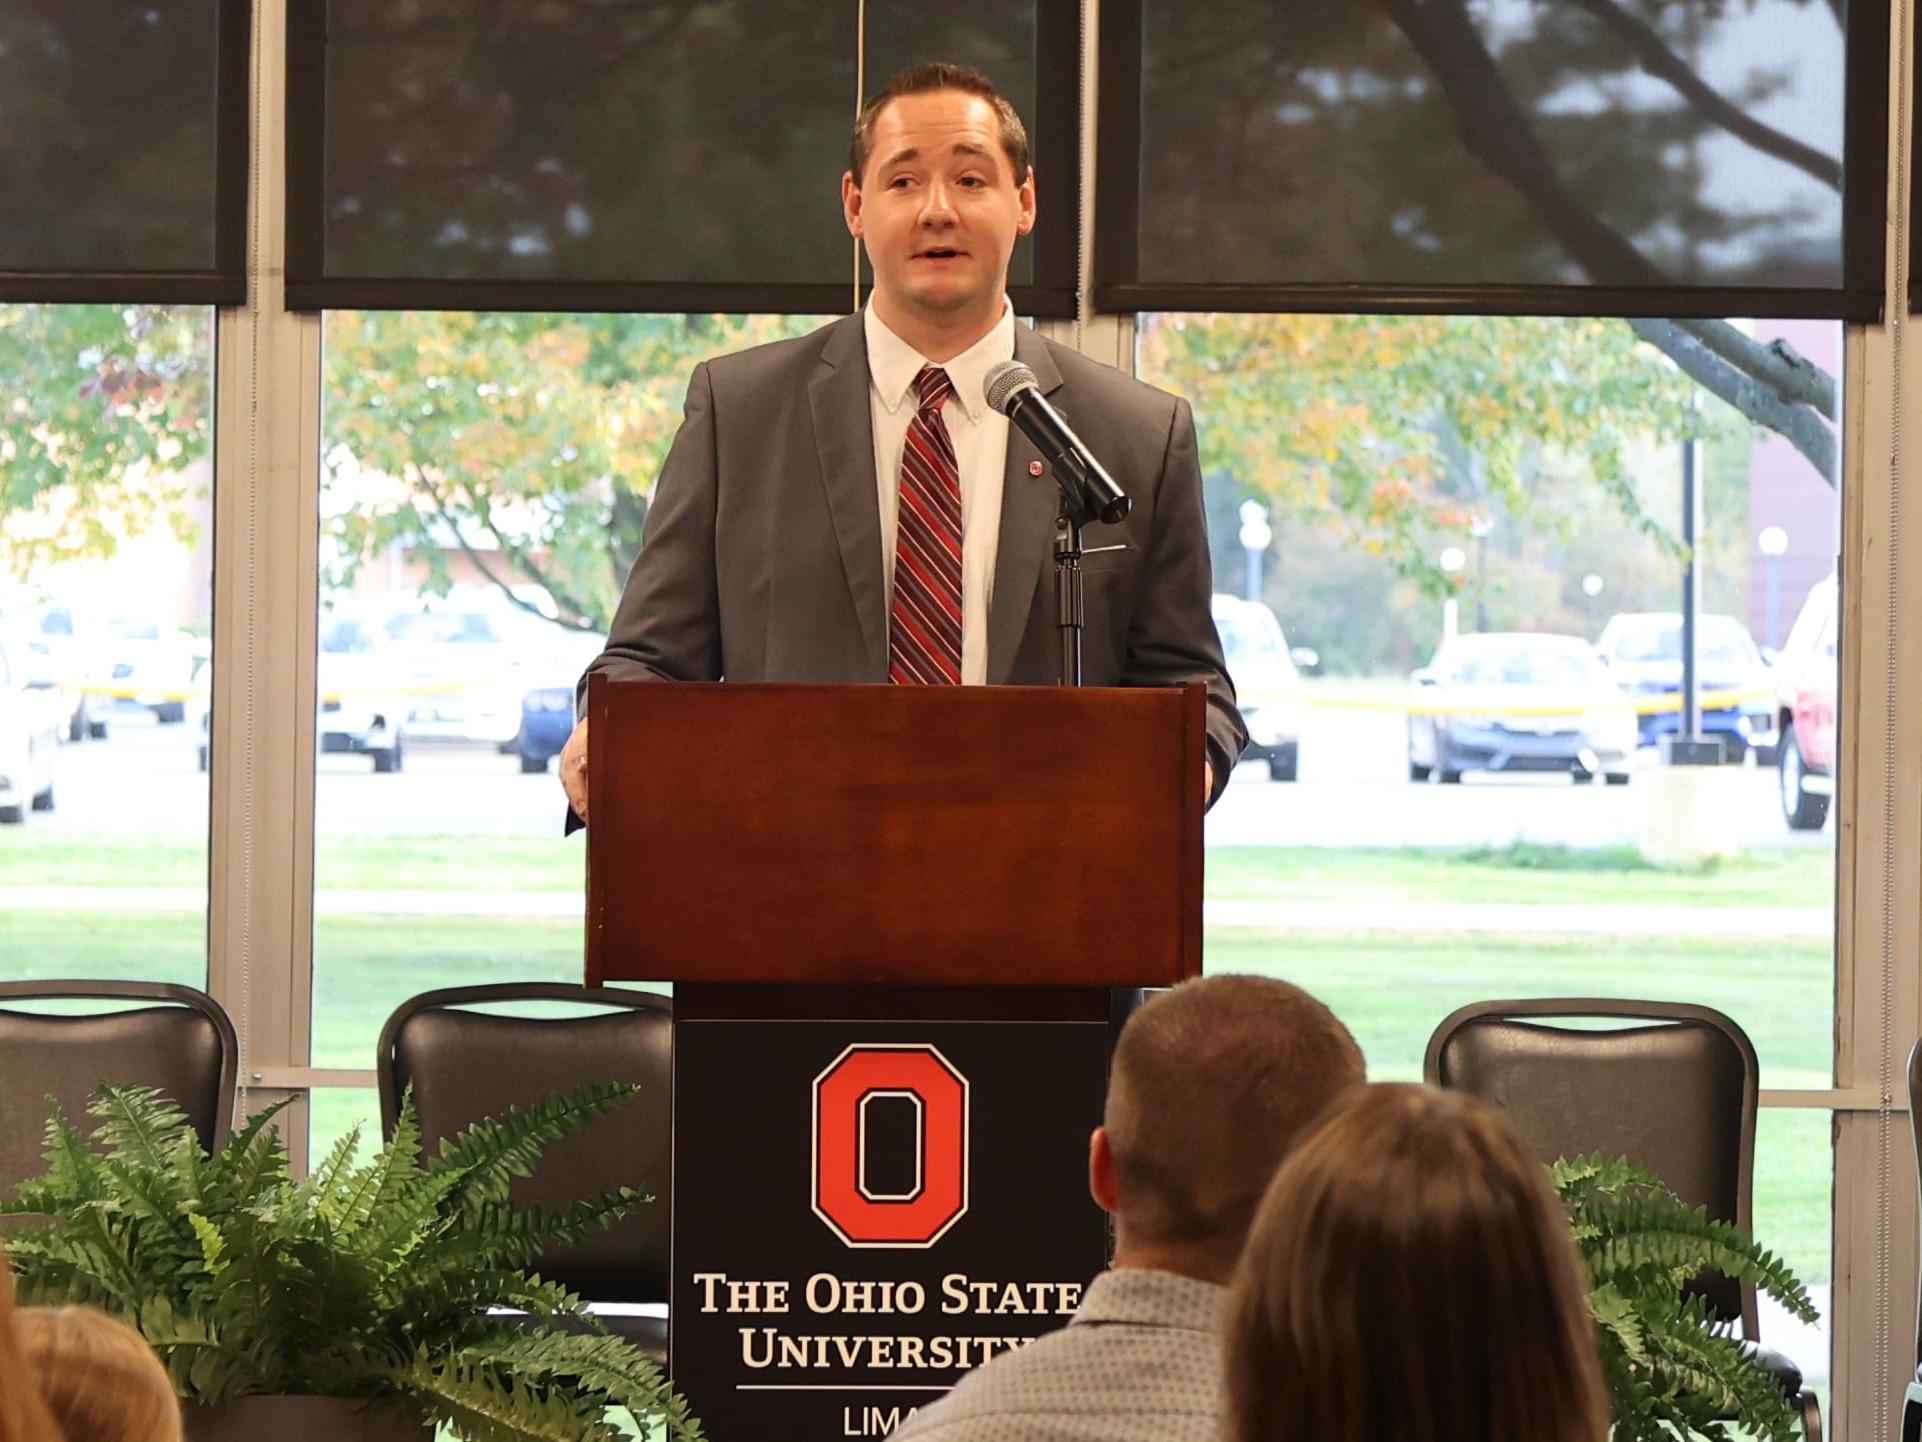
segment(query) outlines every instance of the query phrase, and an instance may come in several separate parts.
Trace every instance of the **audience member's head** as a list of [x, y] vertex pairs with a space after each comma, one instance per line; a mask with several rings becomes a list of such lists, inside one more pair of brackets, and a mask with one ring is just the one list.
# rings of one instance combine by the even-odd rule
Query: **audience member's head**
[[164, 1366], [138, 1331], [88, 1306], [26, 1307], [15, 1312], [15, 1332], [21, 1353], [37, 1379], [42, 1398], [67, 1442], [180, 1442], [182, 1431], [181, 1409]]
[[0, 1442], [62, 1442], [61, 1435], [43, 1401], [35, 1372], [23, 1355], [17, 1333], [12, 1274], [4, 1255], [0, 1252]]
[[1206, 1280], [1225, 1281], [1241, 1248], [1257, 1204], [1277, 1164], [1329, 1105], [1364, 1082], [1363, 1056], [1352, 1036], [1328, 1008], [1292, 984], [1256, 976], [1220, 975], [1189, 982], [1151, 999], [1128, 1020], [1116, 1046], [1103, 1126], [1093, 1135], [1089, 1175], [1095, 1199], [1116, 1217], [1116, 1265], [1154, 1267]]
[[1312, 1438], [1318, 1442], [1603, 1442], [1609, 1417], [1580, 1259], [1546, 1170], [1496, 1112], [1467, 1096], [1414, 1086], [1375, 1086], [1340, 1108], [1285, 1161], [1263, 1200], [1230, 1294], [1226, 1344], [1230, 1442]]

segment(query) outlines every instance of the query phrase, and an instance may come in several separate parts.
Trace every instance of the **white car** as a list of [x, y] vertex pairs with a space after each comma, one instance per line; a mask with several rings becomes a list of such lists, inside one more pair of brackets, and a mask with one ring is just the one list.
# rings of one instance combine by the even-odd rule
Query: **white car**
[[1428, 666], [1412, 673], [1407, 750], [1410, 780], [1460, 783], [1464, 772], [1552, 771], [1615, 785], [1627, 784], [1638, 739], [1637, 716], [1631, 702], [1583, 637], [1541, 633], [1478, 633], [1446, 639]]
[[22, 823], [28, 810], [51, 811], [54, 804], [53, 758], [60, 742], [61, 706], [49, 679], [29, 673], [30, 661], [25, 647], [9, 635], [0, 635], [0, 824]]
[[1211, 608], [1237, 698], [1237, 705], [1250, 737], [1242, 759], [1266, 760], [1272, 780], [1291, 782], [1297, 780], [1303, 711], [1297, 653], [1291, 652], [1278, 619], [1267, 605], [1218, 592], [1212, 599]]
[[328, 613], [319, 619], [317, 671], [318, 709], [315, 739], [319, 752], [369, 755], [376, 773], [393, 773], [402, 769], [409, 702], [404, 677], [398, 674], [380, 626], [367, 617]]
[[526, 688], [519, 675], [519, 655], [506, 636], [509, 624], [494, 609], [428, 603], [389, 614], [381, 625], [394, 675], [405, 687], [408, 705], [403, 727], [409, 740], [489, 743], [498, 746], [511, 742], [520, 731], [522, 697]]

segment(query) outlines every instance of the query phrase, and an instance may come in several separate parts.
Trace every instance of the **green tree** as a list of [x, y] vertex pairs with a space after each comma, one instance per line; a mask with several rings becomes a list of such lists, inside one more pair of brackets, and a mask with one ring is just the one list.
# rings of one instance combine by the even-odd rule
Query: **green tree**
[[701, 359], [810, 330], [816, 321], [794, 317], [341, 312], [329, 316], [326, 353], [327, 418], [324, 448], [331, 502], [325, 526], [339, 558], [331, 581], [343, 584], [363, 561], [397, 542], [429, 561], [436, 588], [448, 585], [447, 548], [451, 543], [502, 588], [525, 575], [547, 589], [566, 624], [603, 633], [640, 544], [651, 485], [680, 421], [688, 373]]
[[20, 575], [41, 563], [109, 555], [121, 540], [164, 524], [185, 542], [193, 542], [206, 479], [185, 473], [185, 464], [208, 453], [212, 427], [211, 313], [196, 308], [0, 305], [0, 537], [0, 561]]
[[1716, 401], [1701, 404], [1697, 386], [1622, 323], [1604, 318], [1239, 315], [1155, 315], [1141, 330], [1141, 373], [1185, 395], [1200, 414], [1204, 469], [1231, 473], [1248, 492], [1266, 497], [1295, 528], [1330, 533], [1439, 595], [1449, 584], [1434, 559], [1445, 538], [1460, 538], [1476, 522], [1512, 518], [1551, 533], [1575, 526], [1579, 514], [1562, 505], [1532, 505], [1544, 478], [1575, 477], [1608, 496], [1622, 515], [1654, 538], [1666, 538], [1673, 527], [1646, 506], [1635, 463], [1651, 446], [1740, 431], [1734, 413]]

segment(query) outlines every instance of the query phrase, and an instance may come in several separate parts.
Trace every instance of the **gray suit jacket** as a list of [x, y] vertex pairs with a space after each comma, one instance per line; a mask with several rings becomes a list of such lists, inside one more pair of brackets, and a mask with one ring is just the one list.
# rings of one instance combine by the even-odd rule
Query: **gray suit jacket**
[[[602, 655], [588, 668], [621, 679], [883, 683], [888, 677], [888, 624], [863, 323], [858, 313], [813, 333], [705, 362], [692, 375], [682, 424], [657, 482], [644, 537]], [[1087, 557], [1084, 674], [1089, 685], [1165, 685], [1199, 680], [1209, 689], [1209, 747], [1219, 793], [1246, 740], [1210, 611], [1211, 577], [1194, 428], [1188, 404], [1016, 325], [1016, 356], [1134, 501], [1126, 523], [1087, 529], [1088, 548], [1124, 543], [1127, 549]], [[1054, 685], [1058, 651], [1051, 559], [1058, 493], [1054, 478], [1029, 474], [1039, 453], [1011, 426], [989, 623], [988, 680], [1000, 684]]]

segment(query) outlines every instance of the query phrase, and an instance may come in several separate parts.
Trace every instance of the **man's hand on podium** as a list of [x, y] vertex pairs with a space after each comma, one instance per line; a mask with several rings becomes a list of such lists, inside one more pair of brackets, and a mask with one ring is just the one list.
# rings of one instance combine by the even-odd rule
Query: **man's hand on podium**
[[571, 807], [584, 826], [588, 823], [587, 752], [588, 721], [582, 718], [571, 733], [561, 752], [558, 769], [560, 779]]
[[[1214, 773], [1211, 760], [1204, 760], [1204, 810], [1213, 793], [1213, 783]], [[565, 756], [563, 756], [563, 770], [565, 770]]]

